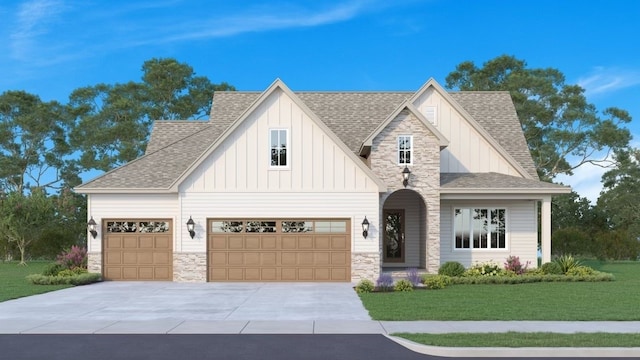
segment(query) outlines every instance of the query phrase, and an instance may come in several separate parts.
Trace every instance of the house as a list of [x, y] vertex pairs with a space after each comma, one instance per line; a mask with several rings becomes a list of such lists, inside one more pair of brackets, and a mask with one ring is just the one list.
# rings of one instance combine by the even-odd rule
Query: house
[[505, 92], [447, 92], [431, 78], [417, 92], [293, 92], [279, 79], [262, 92], [218, 92], [213, 95], [213, 105], [209, 121], [156, 121], [145, 155], [76, 188], [76, 192], [88, 194], [89, 242], [89, 271], [101, 272], [107, 280], [167, 280], [187, 282], [224, 281], [355, 281], [365, 278], [375, 280], [382, 270], [415, 267], [434, 273], [445, 261], [458, 261], [466, 266], [483, 261], [503, 262], [510, 254], [536, 265], [539, 228], [544, 262], [550, 259], [550, 207], [552, 195], [570, 192], [569, 188], [539, 180], [509, 94]]

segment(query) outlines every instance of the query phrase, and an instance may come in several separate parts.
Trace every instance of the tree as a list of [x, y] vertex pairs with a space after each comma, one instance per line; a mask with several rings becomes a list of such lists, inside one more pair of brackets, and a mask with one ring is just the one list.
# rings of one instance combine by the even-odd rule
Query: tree
[[73, 186], [80, 183], [74, 161], [69, 157], [72, 151], [69, 145], [68, 138], [70, 130], [70, 122], [64, 106], [56, 102], [44, 102], [37, 96], [21, 91], [7, 91], [0, 95], [0, 189], [6, 193], [13, 192], [24, 193], [29, 186], [58, 189], [64, 186]]
[[56, 226], [55, 215], [55, 205], [52, 197], [47, 197], [45, 191], [39, 187], [31, 190], [30, 194], [26, 195], [19, 192], [13, 192], [0, 202], [0, 237], [16, 245], [20, 253], [20, 264], [26, 264], [26, 259], [27, 249], [33, 242], [42, 237], [42, 234], [49, 228]]
[[462, 62], [446, 78], [446, 86], [451, 89], [458, 89], [464, 91], [489, 91], [501, 90], [510, 92], [530, 150], [540, 177], [545, 180], [550, 180], [559, 174], [572, 174], [573, 170], [587, 163], [602, 166], [612, 166], [609, 155], [614, 151], [625, 148], [631, 139], [630, 131], [622, 126], [630, 122], [631, 118], [626, 110], [610, 107], [599, 113], [593, 104], [588, 103], [584, 95], [584, 89], [579, 86], [565, 84], [565, 77], [559, 70], [551, 68], [541, 69], [529, 69], [526, 62], [511, 56], [503, 55], [484, 63], [480, 69], [471, 61]]
[[83, 169], [91, 169], [108, 170], [139, 157], [144, 153], [153, 120], [176, 120], [207, 117], [210, 112], [212, 95], [214, 91], [236, 90], [226, 83], [213, 84], [205, 77], [197, 76], [191, 66], [173, 59], [152, 59], [145, 62], [142, 67], [142, 82], [132, 82], [112, 85], [100, 84], [75, 90], [70, 97], [70, 111], [76, 120], [76, 125], [72, 135], [72, 144], [82, 152], [79, 163]]

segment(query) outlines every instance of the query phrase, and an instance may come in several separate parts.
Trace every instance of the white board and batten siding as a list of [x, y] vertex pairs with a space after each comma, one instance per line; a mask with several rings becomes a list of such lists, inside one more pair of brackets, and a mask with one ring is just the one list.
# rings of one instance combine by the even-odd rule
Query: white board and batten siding
[[[356, 165], [353, 158], [347, 155], [286, 93], [277, 89], [225, 139], [180, 186], [180, 192], [378, 192], [377, 184], [360, 168]], [[289, 165], [282, 169], [270, 167], [269, 129], [288, 129]]]
[[[524, 265], [528, 260], [531, 267], [537, 267], [537, 222], [536, 205], [535, 201], [503, 201], [447, 202], [442, 201], [440, 209], [441, 215], [441, 233], [440, 262], [455, 261], [462, 263], [466, 267], [478, 263], [490, 261], [502, 265], [508, 256], [518, 256]], [[506, 217], [507, 249], [454, 249], [453, 221], [455, 208], [503, 208], [507, 210]]]
[[88, 252], [101, 252], [102, 248], [101, 241], [103, 234], [102, 219], [169, 219], [173, 220], [173, 228], [171, 231], [175, 240], [177, 233], [176, 214], [178, 214], [178, 194], [90, 194], [88, 204], [88, 212], [94, 219], [98, 225], [98, 236], [94, 239], [89, 235], [88, 248]]
[[473, 128], [460, 112], [455, 109], [445, 98], [432, 88], [429, 88], [416, 98], [413, 104], [428, 118], [435, 115], [435, 126], [449, 142], [448, 147], [441, 151], [440, 160], [440, 170], [444, 173], [477, 172], [494, 172], [509, 175], [519, 176], [519, 172], [477, 131]]
[[[179, 187], [180, 198], [182, 235], [177, 251], [188, 252], [204, 252], [206, 248], [206, 218], [308, 219], [317, 218], [347, 218], [351, 220], [352, 252], [378, 252], [378, 230], [375, 225], [379, 216], [378, 203], [379, 199], [378, 186], [374, 180], [355, 163], [361, 160], [351, 157], [283, 91], [276, 89], [191, 173]], [[288, 150], [290, 154], [288, 167], [280, 169], [270, 168], [269, 129], [288, 129]], [[196, 223], [196, 236], [191, 240], [184, 226], [191, 215]], [[363, 239], [361, 223], [365, 215], [371, 222], [368, 239]]]

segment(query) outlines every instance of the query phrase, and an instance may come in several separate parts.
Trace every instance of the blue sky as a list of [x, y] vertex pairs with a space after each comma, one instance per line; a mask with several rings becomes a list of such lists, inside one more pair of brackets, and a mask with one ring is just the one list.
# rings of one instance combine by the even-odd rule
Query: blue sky
[[[217, 82], [226, 81], [240, 90], [263, 90], [278, 76], [294, 90], [416, 90], [431, 76], [444, 86], [446, 76], [461, 62], [470, 60], [479, 65], [504, 53], [525, 60], [531, 68], [555, 67], [565, 74], [567, 83], [582, 85], [587, 91], [588, 99], [601, 110], [612, 105], [628, 110], [635, 120], [630, 126], [637, 146], [640, 135], [640, 1], [579, 1], [429, 0], [423, 1], [393, 0], [299, 1], [288, 0], [254, 1], [157, 0], [153, 1], [30, 0], [26, 1], [2, 1], [0, 11], [0, 91], [23, 90], [39, 95], [43, 100], [65, 101], [72, 90], [82, 86], [140, 80], [142, 62], [154, 57], [173, 57], [194, 67], [197, 73]], [[585, 167], [572, 176], [558, 179], [573, 186], [581, 194], [595, 200], [600, 190], [600, 169]]]

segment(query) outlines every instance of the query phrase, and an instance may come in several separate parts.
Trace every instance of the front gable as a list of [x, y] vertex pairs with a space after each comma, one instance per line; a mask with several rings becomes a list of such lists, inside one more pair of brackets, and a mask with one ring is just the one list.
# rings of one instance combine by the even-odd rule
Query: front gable
[[[344, 144], [278, 79], [268, 90], [264, 92], [248, 110], [239, 118], [229, 128], [194, 165], [179, 184], [179, 192], [221, 192], [225, 191], [240, 192], [322, 192], [326, 191], [341, 192], [377, 192], [387, 187]], [[285, 166], [272, 166], [270, 135], [271, 130], [283, 135], [278, 144], [286, 148]]]
[[530, 174], [464, 109], [438, 84], [431, 78], [423, 87], [414, 94], [410, 101], [449, 141], [449, 146], [443, 150], [440, 156], [440, 173], [475, 173], [494, 172], [527, 178], [531, 178]]

